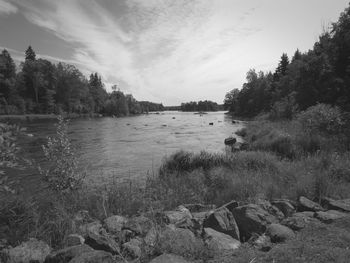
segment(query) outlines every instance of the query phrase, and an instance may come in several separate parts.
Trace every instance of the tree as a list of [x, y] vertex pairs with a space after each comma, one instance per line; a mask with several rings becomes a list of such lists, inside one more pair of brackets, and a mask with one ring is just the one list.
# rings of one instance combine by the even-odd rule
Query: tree
[[14, 95], [16, 72], [16, 68], [15, 64], [8, 51], [4, 49], [0, 55], [0, 97], [4, 102], [6, 104], [10, 103], [11, 97], [12, 95], [12, 98], [15, 94]]
[[30, 45], [25, 52], [25, 60], [35, 61], [36, 59], [36, 55], [34, 51]]

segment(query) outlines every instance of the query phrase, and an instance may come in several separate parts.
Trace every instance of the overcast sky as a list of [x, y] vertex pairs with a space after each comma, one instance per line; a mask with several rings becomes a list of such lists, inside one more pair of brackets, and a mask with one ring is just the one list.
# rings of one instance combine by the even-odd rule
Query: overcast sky
[[291, 57], [297, 48], [304, 52], [311, 48], [321, 32], [337, 19], [342, 11], [348, 6], [349, 0], [0, 0], [0, 49], [7, 48], [16, 61], [23, 61], [24, 50], [31, 44], [38, 56], [56, 62], [61, 61], [74, 64], [86, 75], [96, 71], [101, 74], [108, 90], [112, 84], [117, 84], [122, 91], [133, 94], [136, 99], [160, 102], [166, 105], [175, 105], [192, 100], [212, 100], [222, 104], [226, 92], [234, 88], [240, 88], [245, 80], [246, 72], [251, 68], [265, 71], [274, 69], [284, 51]]

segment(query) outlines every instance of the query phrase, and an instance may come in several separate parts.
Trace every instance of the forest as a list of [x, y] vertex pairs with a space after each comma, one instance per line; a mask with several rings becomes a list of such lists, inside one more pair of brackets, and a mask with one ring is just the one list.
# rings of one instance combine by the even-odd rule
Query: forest
[[199, 101], [197, 102], [193, 101], [185, 103], [181, 103], [180, 109], [182, 110], [180, 111], [204, 111], [202, 112], [209, 111], [217, 111], [221, 109], [221, 107], [215, 102], [206, 100], [204, 101]]
[[163, 105], [145, 101], [139, 102], [130, 94], [125, 94], [114, 85], [110, 94], [106, 91], [100, 75], [97, 73], [91, 73], [88, 80], [74, 65], [63, 63], [54, 64], [45, 59], [37, 58], [35, 51], [29, 46], [25, 52], [25, 61], [20, 64], [18, 69], [9, 52], [4, 49], [0, 55], [0, 114], [4, 114], [8, 115], [15, 114], [59, 114], [64, 112], [82, 114], [97, 113], [106, 115], [125, 116], [135, 114], [146, 113], [150, 111], [159, 111], [164, 109]]
[[242, 89], [234, 89], [226, 94], [224, 102], [226, 108], [235, 115], [249, 118], [254, 117], [260, 114], [268, 113], [270, 117], [275, 119], [284, 118], [290, 119], [297, 113], [306, 109], [311, 106], [321, 103], [339, 107], [343, 111], [350, 112], [350, 7], [347, 7], [337, 22], [331, 24], [330, 29], [321, 34], [318, 41], [314, 44], [313, 48], [306, 52], [301, 52], [297, 49], [290, 59], [286, 53], [283, 53], [277, 67], [274, 72], [258, 72], [254, 69], [249, 70], [246, 76], [246, 83], [243, 84]]

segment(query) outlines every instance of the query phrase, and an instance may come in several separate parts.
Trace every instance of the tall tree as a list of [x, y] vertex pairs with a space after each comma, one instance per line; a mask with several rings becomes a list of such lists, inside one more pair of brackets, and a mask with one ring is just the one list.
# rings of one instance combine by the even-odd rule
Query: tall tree
[[35, 61], [36, 59], [36, 55], [34, 51], [30, 45], [25, 52], [25, 60]]

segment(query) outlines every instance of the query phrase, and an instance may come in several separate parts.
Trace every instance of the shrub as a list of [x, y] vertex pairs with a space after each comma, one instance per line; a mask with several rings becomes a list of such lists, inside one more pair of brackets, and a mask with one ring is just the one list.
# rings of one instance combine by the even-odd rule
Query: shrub
[[47, 144], [42, 146], [43, 151], [46, 158], [50, 165], [48, 169], [42, 169], [39, 167], [40, 172], [48, 182], [51, 189], [61, 192], [67, 192], [79, 188], [85, 176], [86, 175], [78, 170], [78, 163], [76, 155], [75, 150], [70, 141], [68, 135], [68, 122], [64, 120], [62, 116], [58, 116], [58, 122], [56, 132], [56, 136], [48, 138]]
[[325, 104], [317, 104], [300, 113], [297, 118], [306, 132], [310, 133], [314, 133], [314, 132], [323, 134], [327, 134], [332, 135], [341, 133], [344, 123], [340, 109], [337, 107], [333, 107], [329, 105]]

